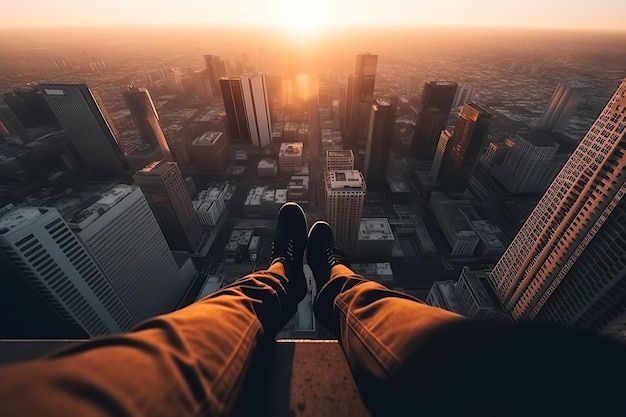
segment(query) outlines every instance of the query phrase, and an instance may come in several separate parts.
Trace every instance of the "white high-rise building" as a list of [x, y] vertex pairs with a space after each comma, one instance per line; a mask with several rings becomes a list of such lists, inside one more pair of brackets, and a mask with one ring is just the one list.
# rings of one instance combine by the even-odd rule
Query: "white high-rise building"
[[240, 76], [242, 92], [244, 100], [245, 108], [250, 134], [252, 144], [261, 148], [265, 147], [271, 143], [271, 136], [272, 130], [266, 82], [264, 74], [258, 73], [252, 73], [248, 74], [244, 74]]
[[118, 294], [137, 322], [174, 310], [178, 305], [190, 283], [181, 274], [160, 228], [139, 186], [121, 184], [113, 187], [102, 195], [96, 202], [82, 209], [68, 220], [69, 225], [85, 244]]
[[490, 279], [504, 308], [517, 320], [533, 319], [596, 330], [624, 338], [626, 333], [626, 198], [626, 81], [625, 79], [541, 199], [525, 223], [490, 274]]
[[354, 154], [352, 150], [327, 150], [325, 153], [325, 171], [353, 170], [354, 170]]
[[335, 239], [338, 246], [349, 253], [353, 253], [356, 249], [359, 232], [364, 201], [367, 187], [365, 181], [361, 172], [357, 170], [345, 170], [343, 171], [330, 171], [326, 173], [326, 213], [328, 221], [333, 230]]
[[65, 321], [77, 323], [90, 336], [126, 331], [137, 322], [91, 253], [72, 231], [55, 208], [18, 208], [7, 213], [0, 217], [0, 247], [31, 284]]

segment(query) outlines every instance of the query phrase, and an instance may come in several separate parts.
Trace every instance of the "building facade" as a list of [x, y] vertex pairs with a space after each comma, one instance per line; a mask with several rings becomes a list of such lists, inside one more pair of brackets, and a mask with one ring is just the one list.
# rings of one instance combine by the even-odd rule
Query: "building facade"
[[345, 144], [347, 148], [355, 147], [358, 141], [365, 141], [367, 136], [367, 125], [369, 118], [369, 113], [373, 98], [378, 56], [373, 54], [365, 53], [356, 56], [356, 61], [355, 74], [349, 78], [348, 83], [345, 132], [346, 140]]
[[115, 136], [113, 124], [105, 116], [105, 110], [89, 88], [84, 84], [41, 84], [39, 86], [46, 101], [70, 139], [86, 168], [99, 173], [111, 175], [126, 175], [129, 168]]
[[397, 99], [379, 99], [375, 100], [371, 107], [365, 157], [364, 169], [363, 173], [370, 188], [380, 188], [385, 186], [386, 182], [388, 164], [390, 151], [394, 133], [397, 103]]
[[492, 114], [482, 107], [473, 103], [467, 103], [461, 110], [457, 118], [457, 123], [453, 132], [446, 144], [441, 160], [437, 176], [434, 180], [438, 181], [442, 186], [449, 190], [462, 190], [466, 188], [477, 164], [483, 148], [486, 143], [491, 122]]
[[558, 130], [565, 127], [581, 101], [584, 94], [584, 87], [578, 84], [567, 84], [559, 83], [549, 102], [547, 107], [539, 121], [539, 127], [543, 129], [552, 130]]
[[55, 208], [17, 208], [0, 217], [0, 248], [21, 273], [52, 307], [64, 321], [77, 324], [90, 336], [95, 336], [126, 331], [136, 324], [136, 321], [89, 250], [73, 232]]
[[626, 79], [620, 86], [554, 180], [490, 274], [490, 279], [504, 308], [516, 320], [538, 320], [596, 330], [624, 338], [626, 321], [626, 202], [624, 198], [626, 191]]
[[325, 153], [325, 165], [324, 170], [327, 171], [354, 170], [354, 154], [352, 150], [327, 150]]
[[421, 107], [417, 118], [411, 145], [411, 153], [415, 159], [429, 161], [433, 159], [441, 131], [446, 128], [447, 123], [455, 96], [458, 84], [454, 82], [446, 81], [433, 81], [425, 83], [422, 95]]
[[137, 172], [133, 177], [136, 184], [140, 186], [146, 198], [171, 249], [192, 252], [196, 249], [202, 234], [201, 226], [192, 204], [188, 189], [177, 164], [173, 162], [156, 161]]
[[326, 192], [326, 215], [329, 223], [333, 230], [337, 245], [348, 253], [353, 253], [356, 251], [361, 219], [366, 192], [366, 183], [361, 172], [356, 170], [346, 170], [344, 171], [332, 171], [326, 172], [325, 182]]
[[158, 146], [163, 154], [163, 158], [169, 161], [173, 161], [169, 146], [159, 122], [159, 117], [155, 106], [148, 90], [144, 88], [129, 88], [123, 94], [124, 99], [134, 120], [142, 142], [149, 145]]

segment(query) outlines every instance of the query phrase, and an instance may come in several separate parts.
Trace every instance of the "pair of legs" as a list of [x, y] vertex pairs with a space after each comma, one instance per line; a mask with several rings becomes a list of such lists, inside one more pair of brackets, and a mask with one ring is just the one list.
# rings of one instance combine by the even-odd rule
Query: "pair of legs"
[[[366, 406], [377, 415], [623, 415], [626, 356], [623, 345], [570, 330], [472, 321], [446, 311], [424, 305], [417, 300], [354, 274], [343, 262], [323, 224], [319, 224], [309, 234], [307, 257], [321, 288], [314, 305], [316, 318], [338, 337]], [[292, 317], [305, 290], [301, 266], [306, 240], [296, 209], [290, 206], [280, 214], [271, 265], [264, 271], [255, 272], [187, 308], [146, 321], [127, 334], [104, 337], [39, 360], [0, 369], [0, 415], [83, 415], [114, 416], [228, 415], [255, 350], [274, 339], [278, 330]]]

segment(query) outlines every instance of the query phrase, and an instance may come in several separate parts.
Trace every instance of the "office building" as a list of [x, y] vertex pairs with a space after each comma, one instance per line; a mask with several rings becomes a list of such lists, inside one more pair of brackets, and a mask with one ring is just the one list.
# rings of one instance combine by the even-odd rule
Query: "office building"
[[451, 248], [450, 256], [471, 256], [474, 252], [480, 241], [480, 240], [467, 216], [459, 206], [456, 201], [448, 198], [445, 194], [434, 192], [431, 197], [429, 207]]
[[584, 94], [584, 86], [577, 83], [565, 84], [559, 83], [549, 102], [545, 111], [539, 121], [539, 127], [543, 129], [552, 130], [559, 130], [564, 128], [577, 108]]
[[137, 128], [141, 141], [145, 144], [151, 145], [159, 147], [163, 155], [162, 159], [169, 161], [173, 160], [168, 143], [159, 122], [159, 117], [155, 106], [148, 90], [144, 88], [130, 88], [123, 92], [123, 96]]
[[371, 107], [365, 157], [364, 169], [363, 173], [370, 189], [385, 187], [386, 183], [387, 171], [390, 151], [393, 138], [395, 123], [397, 99], [377, 99]]
[[490, 142], [487, 147], [484, 153], [481, 155], [480, 162], [481, 165], [487, 168], [492, 168], [496, 165], [502, 163], [511, 149], [515, 143], [513, 138], [507, 137], [504, 142]]
[[171, 249], [191, 252], [195, 250], [202, 235], [202, 228], [191, 201], [188, 189], [177, 164], [173, 162], [156, 161], [137, 172], [133, 177], [136, 184], [140, 186]]
[[387, 260], [391, 258], [393, 247], [395, 243], [395, 238], [389, 222], [387, 218], [362, 218], [359, 230], [358, 245], [358, 256], [372, 260]]
[[374, 90], [378, 56], [373, 54], [365, 53], [356, 56], [356, 63], [355, 74], [349, 78], [348, 83], [346, 117], [346, 125], [344, 128], [346, 139], [346, 147], [351, 148], [355, 147], [359, 141], [364, 142], [367, 137], [367, 126], [369, 118], [370, 107], [372, 103]]
[[466, 104], [470, 101], [472, 92], [473, 92], [473, 88], [469, 86], [458, 85], [456, 93], [453, 101], [452, 108], [457, 108], [462, 106]]
[[437, 181], [445, 188], [452, 191], [457, 190], [461, 191], [465, 189], [472, 175], [486, 141], [491, 123], [492, 114], [477, 104], [470, 103], [463, 106], [457, 118], [457, 124], [451, 136], [447, 140], [442, 136], [441, 140], [446, 142], [445, 149], [442, 145], [438, 151], [443, 151], [437, 175], [433, 179]]
[[545, 193], [490, 274], [490, 279], [505, 310], [516, 320], [537, 320], [594, 330], [624, 338], [626, 334], [626, 281], [624, 273], [626, 269], [626, 170], [626, 80], [624, 80]]
[[325, 164], [324, 171], [330, 171], [354, 170], [354, 154], [352, 150], [327, 150], [325, 153]]
[[230, 163], [230, 155], [227, 142], [226, 137], [222, 132], [216, 132], [208, 131], [197, 137], [192, 141], [191, 145], [190, 160], [203, 172], [221, 173], [226, 171]]
[[204, 226], [216, 226], [219, 220], [226, 209], [224, 198], [224, 194], [219, 188], [211, 188], [200, 192], [193, 201], [193, 205], [200, 222]]
[[240, 76], [250, 136], [252, 144], [260, 148], [264, 148], [271, 143], [271, 134], [272, 130], [267, 88], [264, 74], [258, 73], [251, 73], [249, 74], [244, 74]]
[[37, 291], [65, 322], [78, 324], [90, 337], [129, 330], [136, 322], [112, 284], [105, 275], [90, 251], [72, 231], [56, 209], [31, 207], [11, 210], [0, 217], [0, 248], [30, 284]]
[[432, 161], [435, 152], [440, 132], [446, 127], [457, 89], [457, 83], [446, 81], [433, 81], [425, 83], [421, 101], [421, 106], [417, 118], [411, 145], [411, 153], [416, 159]]
[[363, 206], [367, 188], [365, 180], [361, 172], [356, 170], [346, 170], [342, 171], [330, 171], [325, 173], [326, 205], [326, 214], [327, 220], [333, 230], [337, 245], [348, 253], [355, 253], [357, 249], [357, 242], [360, 228]]
[[436, 151], [433, 160], [430, 173], [432, 179], [435, 180], [437, 179], [443, 158], [453, 133], [450, 129], [445, 129], [441, 131], [438, 142]]
[[6, 134], [0, 134], [7, 142], [18, 144], [26, 144], [32, 141], [31, 136], [26, 128], [20, 119], [6, 101], [4, 97], [0, 96], [0, 122], [6, 130]]
[[136, 322], [176, 309], [191, 282], [182, 278], [180, 271], [155, 218], [140, 188], [136, 186], [118, 184], [101, 193], [97, 201], [78, 206], [74, 214], [66, 218], [69, 226], [87, 248], [116, 292], [128, 309]]
[[220, 96], [222, 91], [220, 88], [220, 79], [224, 77], [228, 77], [228, 70], [227, 63], [218, 56], [214, 55], [203, 55], [207, 75], [211, 90], [214, 96]]
[[302, 142], [295, 142], [291, 143], [283, 142], [280, 147], [279, 152], [279, 168], [281, 173], [297, 172], [302, 170], [304, 162], [303, 157], [304, 146]]
[[43, 96], [67, 134], [79, 155], [85, 168], [101, 174], [112, 175], [127, 175], [128, 165], [114, 133], [114, 128], [105, 115], [105, 110], [102, 104], [85, 84], [42, 84], [40, 86]]
[[222, 78], [219, 81], [223, 95], [229, 130], [229, 134], [232, 140], [238, 141], [249, 142], [255, 146], [262, 148], [270, 144], [272, 140], [272, 131], [266, 82], [264, 74], [256, 73], [244, 74], [239, 77]]
[[239, 77], [220, 78], [219, 82], [224, 103], [227, 120], [228, 131], [231, 141], [250, 142], [250, 131], [248, 125], [241, 80]]
[[526, 139], [518, 135], [512, 140], [513, 144], [501, 164], [495, 166], [492, 172], [492, 176], [510, 192], [522, 194], [544, 192], [558, 172], [560, 165], [555, 162], [555, 158], [560, 145], [548, 137], [531, 135]]

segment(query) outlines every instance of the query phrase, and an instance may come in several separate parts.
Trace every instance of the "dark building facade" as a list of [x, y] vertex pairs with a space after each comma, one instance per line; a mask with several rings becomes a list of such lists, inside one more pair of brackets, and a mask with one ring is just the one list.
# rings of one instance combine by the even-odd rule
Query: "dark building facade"
[[445, 147], [438, 174], [436, 180], [447, 190], [462, 190], [466, 188], [476, 166], [482, 150], [486, 142], [493, 115], [482, 107], [474, 103], [468, 103], [462, 108], [457, 117], [457, 124]]
[[348, 81], [346, 117], [345, 137], [346, 141], [346, 148], [355, 147], [359, 141], [365, 141], [367, 134], [367, 125], [369, 118], [369, 112], [373, 99], [378, 56], [367, 53], [357, 55], [355, 73]]
[[390, 149], [394, 132], [397, 103], [396, 97], [389, 99], [377, 99], [371, 106], [364, 167], [364, 176], [369, 187], [374, 188], [383, 187], [386, 182], [386, 178]]
[[412, 156], [420, 160], [432, 160], [434, 156], [440, 133], [446, 126], [457, 89], [458, 84], [454, 82], [444, 81], [433, 81], [426, 82], [423, 91], [420, 111], [417, 118], [411, 148]]
[[133, 178], [144, 194], [171, 249], [192, 252], [197, 248], [199, 240], [202, 235], [202, 229], [198, 218], [194, 210], [188, 189], [176, 162], [156, 161], [136, 173]]
[[76, 149], [85, 167], [95, 172], [112, 175], [122, 175], [128, 173], [128, 165], [116, 138], [113, 125], [105, 115], [105, 109], [86, 84], [43, 84], [39, 86], [45, 99]]
[[219, 80], [227, 118], [228, 133], [231, 140], [236, 141], [241, 141], [245, 142], [250, 141], [250, 132], [248, 124], [241, 80], [239, 77], [231, 77], [227, 78], [223, 78]]
[[148, 90], [144, 88], [130, 88], [122, 94], [134, 120], [141, 139], [144, 144], [158, 146], [163, 154], [163, 158], [168, 161], [172, 161], [172, 157], [169, 146], [161, 127], [159, 123], [159, 118], [158, 114]]

